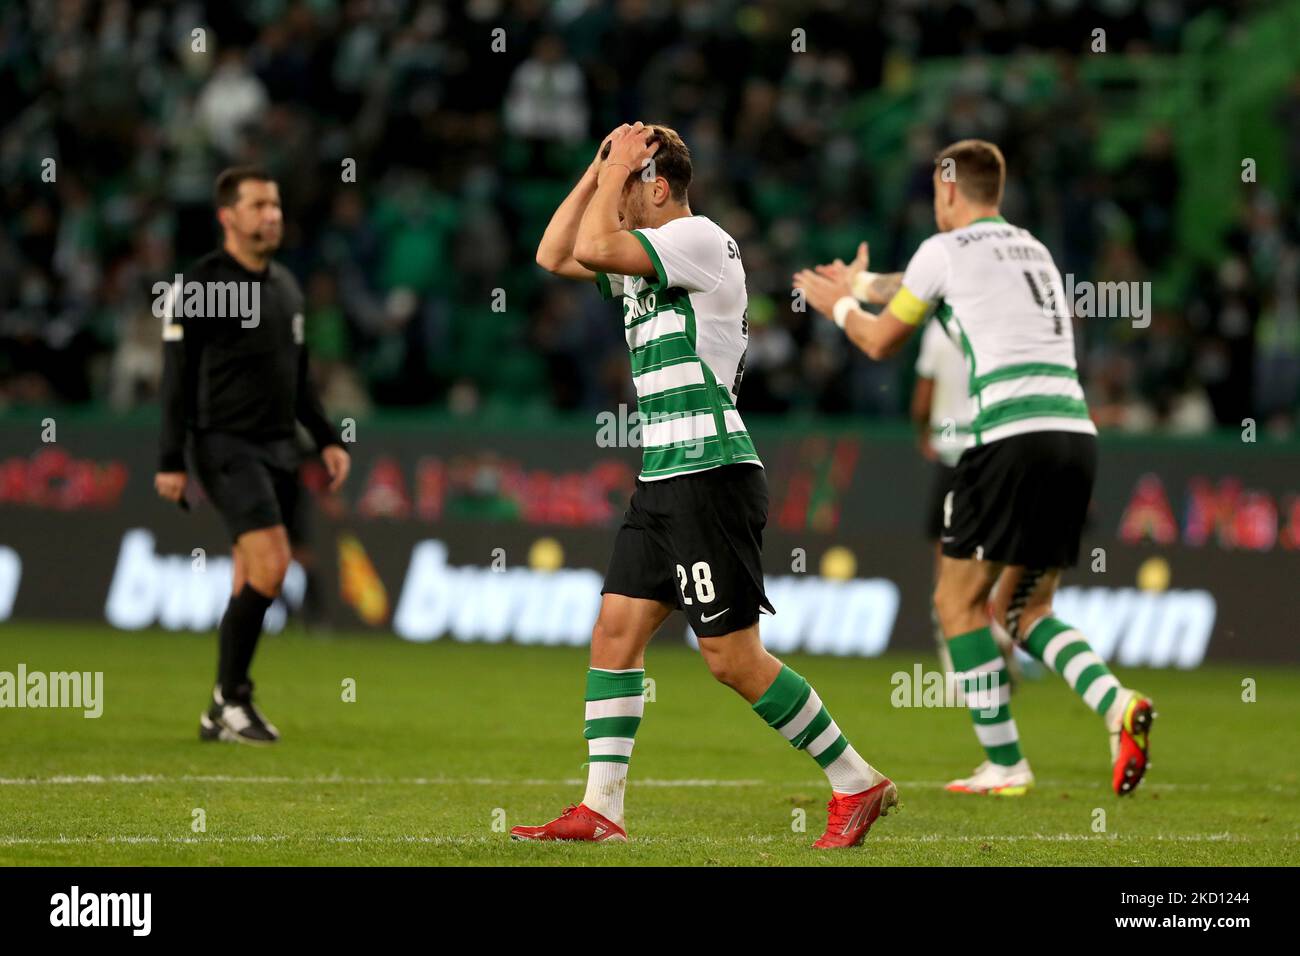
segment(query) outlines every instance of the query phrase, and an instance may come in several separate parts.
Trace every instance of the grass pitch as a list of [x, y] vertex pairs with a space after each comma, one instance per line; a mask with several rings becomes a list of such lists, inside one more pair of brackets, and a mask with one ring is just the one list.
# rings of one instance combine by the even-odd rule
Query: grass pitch
[[[795, 752], [683, 647], [651, 647], [646, 674], [656, 682], [633, 758], [628, 803], [629, 845], [514, 844], [503, 831], [513, 824], [542, 822], [581, 797], [586, 745], [581, 736], [586, 649], [436, 643], [418, 646], [383, 637], [281, 635], [265, 639], [255, 666], [259, 705], [284, 736], [275, 748], [200, 743], [195, 733], [214, 670], [213, 638], [149, 632], [126, 634], [103, 627], [5, 625], [0, 631], [0, 671], [103, 671], [105, 707], [99, 720], [72, 710], [0, 710], [0, 864], [121, 865], [930, 865], [1295, 865], [1300, 858], [1300, 761], [1294, 745], [1300, 721], [1300, 670], [1243, 665], [1206, 667], [1193, 672], [1121, 670], [1121, 678], [1155, 697], [1160, 715], [1153, 736], [1153, 770], [1137, 795], [1120, 800], [1110, 792], [1107, 741], [1100, 724], [1053, 674], [1023, 686], [1012, 708], [1040, 785], [1022, 800], [945, 794], [941, 785], [983, 759], [964, 710], [893, 708], [891, 675], [916, 663], [902, 654], [872, 660], [790, 657], [789, 663], [811, 680], [858, 751], [898, 782], [904, 808], [876, 824], [863, 848], [827, 854], [808, 849], [825, 824], [826, 783], [810, 757]], [[1242, 679], [1256, 679], [1258, 702], [1242, 702]], [[356, 680], [356, 702], [342, 700], [346, 678]]]

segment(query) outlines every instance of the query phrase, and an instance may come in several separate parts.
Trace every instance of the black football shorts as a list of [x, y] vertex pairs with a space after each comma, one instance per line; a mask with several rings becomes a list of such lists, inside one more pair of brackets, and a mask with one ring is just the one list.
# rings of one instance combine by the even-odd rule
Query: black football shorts
[[259, 442], [224, 433], [206, 432], [195, 435], [191, 447], [193, 469], [203, 486], [205, 492], [221, 516], [233, 542], [244, 532], [288, 524], [298, 512], [301, 489], [298, 474], [301, 453], [292, 439]]
[[697, 637], [717, 637], [747, 628], [758, 620], [761, 609], [775, 613], [764, 591], [761, 563], [762, 535], [767, 520], [768, 492], [764, 468], [753, 464], [734, 464], [686, 475], [647, 482], [638, 480], [622, 525], [617, 535], [602, 592], [658, 601], [682, 609]]
[[1059, 431], [1043, 431], [1017, 435], [965, 450], [957, 465], [951, 490], [945, 503], [942, 551], [947, 557], [985, 560], [1039, 569], [1064, 568], [1076, 565], [1097, 467], [1097, 441], [1094, 435]]

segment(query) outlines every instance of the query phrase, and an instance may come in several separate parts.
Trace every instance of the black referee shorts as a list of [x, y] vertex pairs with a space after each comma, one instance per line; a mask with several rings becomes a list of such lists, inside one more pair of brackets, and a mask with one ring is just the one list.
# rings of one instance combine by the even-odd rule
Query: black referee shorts
[[954, 558], [972, 558], [1038, 569], [1064, 568], [1076, 565], [1097, 467], [1097, 441], [1094, 435], [1057, 431], [1042, 431], [1013, 436], [964, 450], [956, 468], [941, 542], [943, 555]]
[[302, 491], [298, 475], [301, 454], [293, 438], [258, 442], [230, 434], [207, 432], [195, 435], [191, 448], [193, 469], [227, 528], [232, 541], [249, 531], [289, 524], [297, 514]]
[[638, 481], [623, 523], [617, 535], [602, 592], [660, 601], [683, 610], [697, 638], [720, 636], [747, 628], [758, 620], [760, 609], [775, 613], [764, 591], [761, 563], [762, 535], [767, 520], [768, 492], [764, 468], [753, 464], [737, 464], [650, 482]]

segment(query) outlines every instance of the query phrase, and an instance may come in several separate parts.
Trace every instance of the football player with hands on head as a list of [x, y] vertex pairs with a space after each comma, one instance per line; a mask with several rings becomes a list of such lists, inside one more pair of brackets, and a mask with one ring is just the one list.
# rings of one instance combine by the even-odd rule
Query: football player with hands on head
[[816, 761], [831, 787], [827, 828], [814, 847], [835, 848], [859, 844], [876, 819], [898, 803], [895, 784], [859, 756], [806, 679], [769, 653], [759, 640], [759, 615], [774, 612], [765, 592], [760, 550], [769, 507], [765, 472], [737, 406], [748, 336], [745, 272], [737, 242], [714, 222], [690, 209], [691, 156], [680, 136], [670, 128], [636, 123], [613, 130], [580, 180], [555, 213], [539, 244], [537, 262], [553, 274], [594, 282], [604, 297], [619, 301], [641, 421], [642, 469], [614, 544], [592, 638], [585, 698], [588, 781], [584, 799], [545, 825], [513, 827], [511, 837], [522, 840], [626, 841], [624, 806], [630, 756], [644, 712], [645, 649], [674, 610], [685, 614], [712, 675], [743, 698], [759, 718]]

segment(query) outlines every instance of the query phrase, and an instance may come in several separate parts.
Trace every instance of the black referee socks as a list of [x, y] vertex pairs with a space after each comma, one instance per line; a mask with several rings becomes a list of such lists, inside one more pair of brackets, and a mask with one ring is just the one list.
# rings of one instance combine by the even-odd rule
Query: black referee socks
[[219, 656], [217, 677], [224, 698], [232, 700], [241, 685], [250, 683], [248, 672], [262, 629], [264, 615], [274, 599], [259, 592], [250, 583], [245, 583], [240, 592], [231, 598], [219, 628]]

